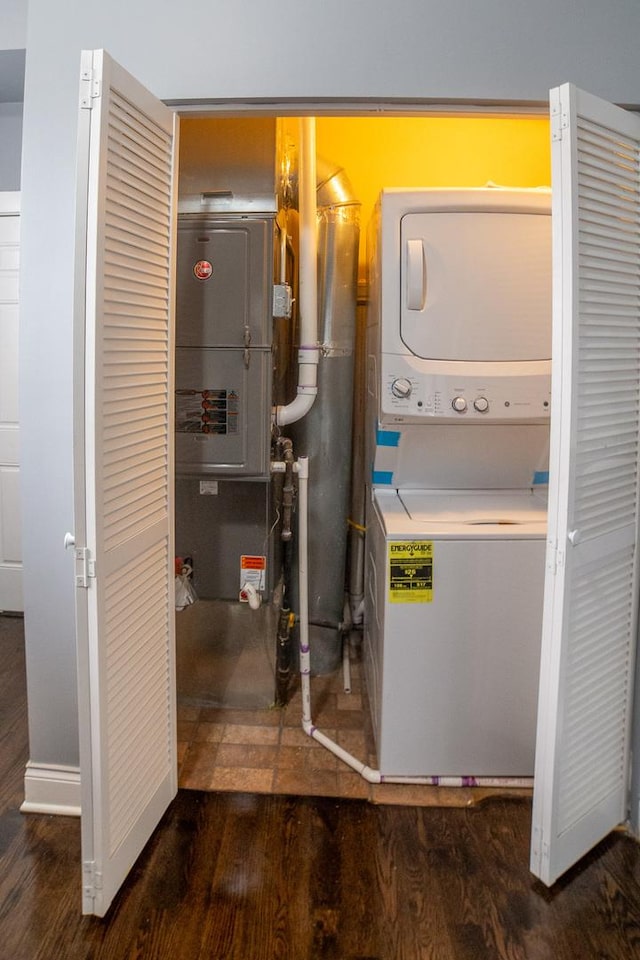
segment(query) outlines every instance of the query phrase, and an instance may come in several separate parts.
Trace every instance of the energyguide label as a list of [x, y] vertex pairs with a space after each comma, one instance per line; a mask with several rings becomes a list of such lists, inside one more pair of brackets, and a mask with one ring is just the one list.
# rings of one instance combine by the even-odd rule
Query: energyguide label
[[388, 545], [389, 585], [389, 603], [428, 603], [433, 601], [433, 541], [391, 541]]

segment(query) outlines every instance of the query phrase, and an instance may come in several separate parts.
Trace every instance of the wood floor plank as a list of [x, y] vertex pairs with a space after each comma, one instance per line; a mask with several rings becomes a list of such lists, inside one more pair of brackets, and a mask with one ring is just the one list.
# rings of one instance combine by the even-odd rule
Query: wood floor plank
[[0, 960], [240, 960], [631, 960], [640, 959], [640, 846], [623, 832], [612, 834], [549, 891], [528, 872], [531, 805], [527, 799], [493, 798], [473, 807], [448, 808], [377, 805], [354, 799], [180, 791], [139, 859], [105, 919], [81, 917], [80, 824], [73, 818], [20, 815], [18, 809], [26, 752], [24, 664], [14, 625], [6, 630], [0, 616], [0, 686], [7, 698], [0, 707], [4, 725], [0, 738]]

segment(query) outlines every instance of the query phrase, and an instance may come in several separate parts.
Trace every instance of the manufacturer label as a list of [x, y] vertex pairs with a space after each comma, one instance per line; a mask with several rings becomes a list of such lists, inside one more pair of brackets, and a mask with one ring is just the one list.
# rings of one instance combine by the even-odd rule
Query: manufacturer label
[[199, 280], [208, 280], [211, 278], [213, 270], [212, 265], [208, 260], [201, 260], [196, 262], [193, 268], [194, 276]]
[[394, 603], [428, 603], [433, 601], [433, 541], [395, 541], [388, 544], [389, 580], [389, 602]]
[[218, 495], [219, 491], [218, 480], [200, 480], [199, 485], [199, 491], [201, 495]]

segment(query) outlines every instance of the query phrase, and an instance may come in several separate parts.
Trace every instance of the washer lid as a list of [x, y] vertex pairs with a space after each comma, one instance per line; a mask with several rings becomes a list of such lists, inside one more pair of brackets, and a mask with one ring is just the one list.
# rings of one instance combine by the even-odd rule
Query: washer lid
[[416, 523], [464, 524], [473, 527], [491, 525], [522, 525], [539, 524], [542, 528], [546, 527], [547, 504], [546, 493], [535, 491], [441, 491], [399, 490], [398, 495], [410, 519]]

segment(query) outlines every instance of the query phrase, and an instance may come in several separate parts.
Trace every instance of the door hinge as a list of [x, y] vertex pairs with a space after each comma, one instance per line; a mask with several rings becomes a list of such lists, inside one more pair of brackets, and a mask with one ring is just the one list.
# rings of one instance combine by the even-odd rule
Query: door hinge
[[562, 104], [559, 103], [551, 108], [551, 132], [553, 141], [560, 141], [563, 137], [563, 131], [569, 128], [569, 116], [567, 110], [563, 108]]
[[565, 550], [558, 547], [558, 542], [550, 541], [547, 543], [546, 562], [546, 568], [550, 574], [555, 575], [558, 569], [564, 566], [565, 560]]
[[100, 97], [101, 93], [101, 81], [95, 78], [94, 71], [91, 69], [81, 70], [80, 89], [80, 105], [81, 109], [92, 109], [94, 100]]
[[89, 549], [85, 547], [81, 547], [74, 550], [75, 562], [75, 581], [76, 587], [85, 588], [89, 588], [89, 580], [96, 578], [96, 572], [95, 559], [91, 557]]
[[95, 899], [97, 891], [102, 890], [103, 886], [103, 876], [101, 872], [97, 870], [96, 861], [85, 861], [83, 864], [83, 892], [85, 897]]

